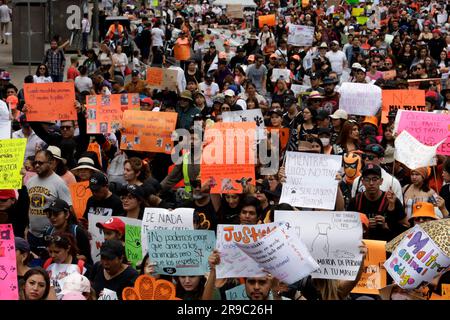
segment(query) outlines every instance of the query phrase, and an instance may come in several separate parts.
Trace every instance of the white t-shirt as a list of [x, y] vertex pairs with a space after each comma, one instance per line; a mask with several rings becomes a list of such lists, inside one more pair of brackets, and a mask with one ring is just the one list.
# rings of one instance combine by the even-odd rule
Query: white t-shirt
[[345, 61], [347, 61], [345, 53], [339, 50], [335, 52], [331, 51], [327, 52], [325, 56], [328, 58], [331, 64], [331, 69], [339, 75], [341, 75], [343, 71]]
[[152, 40], [152, 46], [155, 47], [161, 47], [163, 46], [163, 42], [164, 32], [159, 28], [154, 28], [151, 30]]
[[85, 76], [77, 76], [75, 79], [75, 86], [79, 92], [88, 91], [90, 91], [93, 87], [93, 83], [91, 79], [89, 77]]
[[48, 77], [42, 76], [33, 75], [33, 82], [36, 83], [51, 83], [53, 82], [51, 77], [49, 75]]
[[213, 103], [212, 97], [216, 95], [216, 94], [220, 92], [220, 89], [217, 83], [213, 82], [208, 86], [205, 82], [201, 82], [199, 85], [199, 88], [200, 90], [205, 96], [206, 103], [208, 107], [212, 107]]
[[4, 4], [0, 6], [0, 22], [3, 23], [7, 23], [11, 21], [10, 16], [10, 15], [12, 12], [12, 10], [5, 4]]

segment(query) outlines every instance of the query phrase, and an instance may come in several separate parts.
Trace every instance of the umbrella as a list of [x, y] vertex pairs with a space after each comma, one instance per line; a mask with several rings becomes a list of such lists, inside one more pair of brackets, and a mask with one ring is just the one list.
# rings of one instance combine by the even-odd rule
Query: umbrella
[[[450, 219], [442, 219], [426, 222], [419, 225], [430, 237], [443, 252], [448, 256], [450, 256]], [[392, 253], [403, 239], [410, 233], [412, 229], [408, 229], [408, 230], [399, 235], [392, 240], [386, 244], [386, 251]]]

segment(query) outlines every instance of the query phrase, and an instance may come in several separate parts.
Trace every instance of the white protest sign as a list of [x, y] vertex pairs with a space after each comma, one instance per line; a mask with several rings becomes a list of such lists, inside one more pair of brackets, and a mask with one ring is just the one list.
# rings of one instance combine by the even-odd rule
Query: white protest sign
[[284, 222], [289, 232], [292, 228], [307, 247], [312, 255], [317, 261], [321, 268], [312, 273], [313, 278], [345, 280], [355, 280], [362, 261], [362, 256], [359, 248], [362, 238], [362, 227], [359, 213], [353, 212], [302, 211], [275, 211], [274, 220], [277, 222]]
[[290, 81], [290, 77], [291, 71], [288, 69], [273, 68], [272, 71], [271, 81], [274, 82], [275, 82], [282, 76], [285, 81], [289, 83]]
[[416, 225], [403, 239], [399, 244], [390, 257], [384, 264], [384, 266], [396, 284], [405, 289], [411, 289], [416, 288], [422, 284], [430, 282], [438, 275], [446, 270], [450, 265], [450, 259], [419, 225]]
[[226, 9], [226, 16], [231, 18], [235, 18], [242, 19], [244, 15], [243, 6], [240, 4], [227, 4]]
[[0, 119], [0, 139], [10, 139], [11, 137], [11, 121], [1, 121]]
[[247, 225], [217, 225], [217, 232], [216, 249], [220, 252], [221, 262], [216, 268], [217, 278], [252, 277], [262, 277], [266, 275], [254, 260], [253, 260], [247, 255], [237, 246], [236, 242], [249, 243], [254, 243], [275, 229], [278, 224], [270, 223], [271, 224]]
[[421, 143], [412, 136], [408, 131], [404, 130], [397, 137], [394, 142], [395, 146], [395, 151], [394, 155], [396, 160], [402, 163], [412, 170], [419, 168], [425, 167], [432, 166], [436, 165], [436, 157], [435, 157], [437, 149], [441, 143], [447, 139], [445, 139], [433, 146], [427, 146]]
[[289, 24], [288, 43], [289, 45], [300, 46], [312, 46], [312, 45], [314, 38], [314, 32], [315, 28], [313, 27], [308, 26], [300, 25]]
[[104, 288], [101, 293], [98, 299], [99, 300], [119, 300], [116, 292], [107, 288]]
[[341, 167], [342, 157], [337, 155], [330, 155], [316, 154], [297, 152], [287, 152], [286, 169], [286, 181], [283, 185], [280, 203], [288, 203], [293, 206], [309, 208], [334, 209], [338, 185], [338, 181], [335, 178], [336, 174]]
[[382, 104], [382, 89], [376, 85], [368, 84], [344, 82], [339, 89], [340, 97], [339, 104], [339, 108], [345, 110], [349, 114], [356, 115], [371, 116], [376, 115]]
[[298, 95], [302, 93], [307, 92], [307, 90], [311, 87], [304, 85], [292, 84], [291, 86], [291, 90], [293, 91], [295, 96], [297, 97]]
[[148, 251], [148, 231], [157, 229], [166, 230], [194, 230], [193, 219], [194, 208], [179, 208], [169, 211], [168, 209], [156, 208], [145, 208], [144, 214], [142, 220], [141, 237], [142, 252], [144, 257]]
[[262, 268], [270, 273], [280, 281], [287, 284], [291, 284], [307, 276], [320, 267], [308, 251], [305, 245], [295, 233], [290, 234], [282, 228], [276, 228], [275, 230], [254, 243], [250, 243], [236, 242], [236, 245], [256, 262]]
[[266, 139], [266, 133], [265, 129], [264, 120], [261, 109], [250, 109], [252, 110], [232, 111], [222, 112], [223, 122], [252, 122], [256, 123], [256, 140], [258, 141]]
[[[105, 223], [113, 217], [92, 214], [88, 214], [88, 230], [91, 236], [90, 243], [91, 251], [91, 255], [94, 263], [100, 261], [100, 250], [101, 246], [105, 240], [103, 232], [101, 228], [97, 227], [97, 223]], [[114, 218], [118, 218], [123, 221], [126, 225], [141, 226], [142, 220], [118, 216]]]

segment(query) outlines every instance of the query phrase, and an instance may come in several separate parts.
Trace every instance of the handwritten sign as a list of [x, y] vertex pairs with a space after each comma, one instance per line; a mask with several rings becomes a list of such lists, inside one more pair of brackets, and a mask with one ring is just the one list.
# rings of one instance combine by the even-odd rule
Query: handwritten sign
[[143, 256], [142, 256], [141, 233], [141, 225], [133, 225], [125, 224], [125, 251], [127, 259], [130, 261], [133, 267], [137, 267], [136, 266], [138, 262], [142, 261]]
[[20, 173], [24, 161], [26, 144], [28, 139], [22, 138], [20, 139], [14, 139], [0, 140], [0, 189], [20, 189], [22, 186], [22, 177]]
[[405, 165], [412, 170], [419, 168], [436, 165], [436, 151], [438, 147], [444, 140], [433, 146], [427, 146], [421, 143], [417, 140], [407, 131], [403, 131], [400, 135], [398, 135], [394, 142], [395, 146], [395, 151], [394, 156], [397, 161], [401, 162]]
[[292, 84], [291, 87], [291, 89], [294, 93], [296, 97], [301, 94], [302, 94], [306, 93], [309, 88], [309, 86], [304, 85]]
[[0, 224], [0, 300], [19, 300], [17, 276], [16, 261], [15, 239], [12, 226], [11, 224]]
[[289, 235], [289, 233], [282, 228], [278, 228], [273, 231], [254, 243], [248, 243], [236, 242], [236, 245], [256, 262], [261, 267], [270, 273], [279, 280], [287, 284], [291, 284], [307, 276], [320, 267], [311, 255], [305, 245], [296, 234]]
[[274, 222], [284, 222], [288, 230], [293, 229], [297, 235], [303, 241], [313, 257], [317, 260], [320, 268], [311, 274], [313, 278], [345, 280], [355, 280], [362, 261], [362, 257], [359, 247], [362, 237], [362, 228], [359, 213], [353, 212], [301, 211], [275, 211]]
[[390, 257], [383, 265], [396, 284], [405, 289], [412, 289], [416, 288], [424, 282], [426, 283], [431, 282], [433, 278], [442, 273], [450, 266], [450, 259], [419, 225], [416, 225], [399, 244]]
[[226, 9], [226, 16], [232, 18], [243, 19], [244, 15], [243, 5], [237, 4], [227, 4]]
[[412, 111], [425, 111], [425, 90], [382, 90], [382, 114], [381, 123], [388, 123], [388, 119], [387, 116], [390, 111], [402, 109]]
[[227, 300], [231, 301], [242, 300], [250, 300], [246, 292], [244, 283], [241, 285], [237, 286], [225, 291], [226, 299]]
[[345, 110], [348, 114], [357, 115], [372, 116], [377, 113], [381, 106], [382, 91], [380, 87], [370, 84], [352, 83], [346, 82], [341, 85], [339, 90], [340, 96], [339, 104], [339, 108]]
[[269, 26], [275, 26], [276, 24], [276, 16], [275, 14], [272, 14], [268, 15], [263, 15], [258, 17], [259, 27], [260, 28], [262, 28], [265, 24]]
[[217, 237], [216, 248], [220, 253], [221, 259], [221, 263], [216, 266], [217, 278], [250, 277], [261, 277], [266, 275], [258, 264], [240, 249], [237, 245], [238, 242], [247, 243], [255, 243], [263, 237], [274, 230], [279, 224], [273, 223], [268, 224], [248, 225], [217, 225]]
[[295, 25], [291, 24], [289, 26], [288, 40], [288, 44], [290, 45], [303, 47], [304, 46], [312, 46], [312, 44], [314, 40], [314, 32], [315, 28], [310, 26], [299, 25]]
[[169, 69], [153, 67], [149, 67], [146, 71], [147, 71], [146, 80], [150, 87], [154, 89], [158, 89], [163, 90], [167, 88], [168, 90], [175, 91], [177, 90], [177, 79], [178, 71], [174, 69]]
[[59, 82], [57, 83], [25, 83], [23, 86], [25, 101], [28, 106], [26, 115], [28, 121], [34, 121], [77, 120], [77, 113], [75, 107], [75, 90], [73, 82]]
[[214, 248], [215, 238], [214, 231], [210, 230], [153, 230], [148, 232], [148, 241], [149, 259], [156, 263], [155, 270], [155, 274], [176, 275], [204, 275], [208, 270], [208, 258]]
[[127, 94], [97, 95], [86, 96], [87, 122], [87, 133], [91, 134], [102, 133], [111, 133], [120, 129], [124, 110], [131, 109], [139, 110], [140, 106], [139, 94]]
[[119, 300], [116, 292], [107, 288], [104, 288], [101, 293], [101, 294], [98, 299], [99, 300]]
[[338, 183], [335, 179], [336, 173], [340, 169], [343, 157], [335, 155], [327, 155], [296, 152], [287, 152], [286, 167], [286, 174], [287, 176], [286, 183], [283, 184], [280, 202], [288, 203], [294, 206], [309, 208], [334, 209], [337, 191]]
[[93, 195], [89, 187], [89, 181], [84, 181], [82, 182], [74, 183], [68, 186], [71, 194], [72, 200], [72, 205], [77, 218], [81, 218], [85, 211], [88, 199]]
[[157, 112], [130, 110], [127, 110], [124, 112], [122, 124], [124, 128], [122, 135], [120, 147], [123, 150], [145, 151], [163, 153], [170, 153], [173, 146], [173, 143], [171, 139], [171, 133], [175, 130], [177, 118], [177, 113], [173, 112]]
[[386, 259], [386, 249], [385, 251], [386, 241], [368, 240], [363, 240], [367, 247], [368, 251], [365, 257], [364, 262], [364, 270], [360, 280], [359, 281], [352, 291], [353, 293], [370, 294], [379, 294], [379, 289], [386, 287], [387, 279], [386, 270], [383, 265]]
[[142, 220], [141, 239], [142, 251], [144, 256], [147, 252], [148, 236], [149, 231], [154, 230], [194, 230], [193, 217], [194, 208], [179, 208], [170, 211], [166, 209], [158, 208], [146, 208]]
[[266, 139], [264, 119], [262, 113], [261, 109], [249, 109], [251, 110], [228, 111], [222, 113], [223, 122], [250, 122], [256, 124], [256, 140], [259, 142], [264, 139]]
[[288, 83], [290, 82], [290, 80], [291, 71], [288, 69], [273, 68], [272, 71], [271, 81], [276, 82], [280, 77]]
[[254, 150], [255, 124], [250, 122], [234, 123], [228, 123], [223, 122], [215, 124], [213, 127], [206, 128], [204, 137], [207, 142], [202, 151], [201, 176], [202, 183], [206, 183], [209, 179], [211, 186], [211, 193], [242, 193], [245, 186], [249, 184], [255, 185], [255, 163]]
[[412, 136], [422, 143], [429, 146], [435, 145], [444, 139], [446, 139], [437, 149], [437, 154], [450, 155], [450, 114], [439, 114], [428, 112], [409, 111], [399, 110], [396, 116], [396, 125], [394, 129], [395, 133], [400, 133], [404, 130], [408, 131]]

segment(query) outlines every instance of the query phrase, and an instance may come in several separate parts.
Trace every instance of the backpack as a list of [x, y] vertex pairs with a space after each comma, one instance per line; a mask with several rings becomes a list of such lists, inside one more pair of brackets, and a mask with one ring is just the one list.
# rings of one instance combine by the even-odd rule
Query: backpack
[[[70, 227], [70, 233], [73, 235], [74, 239], [77, 239], [77, 233], [78, 225], [76, 224], [71, 224]], [[44, 235], [44, 236], [53, 234], [54, 230], [54, 228], [55, 227], [51, 226], [45, 230]]]

